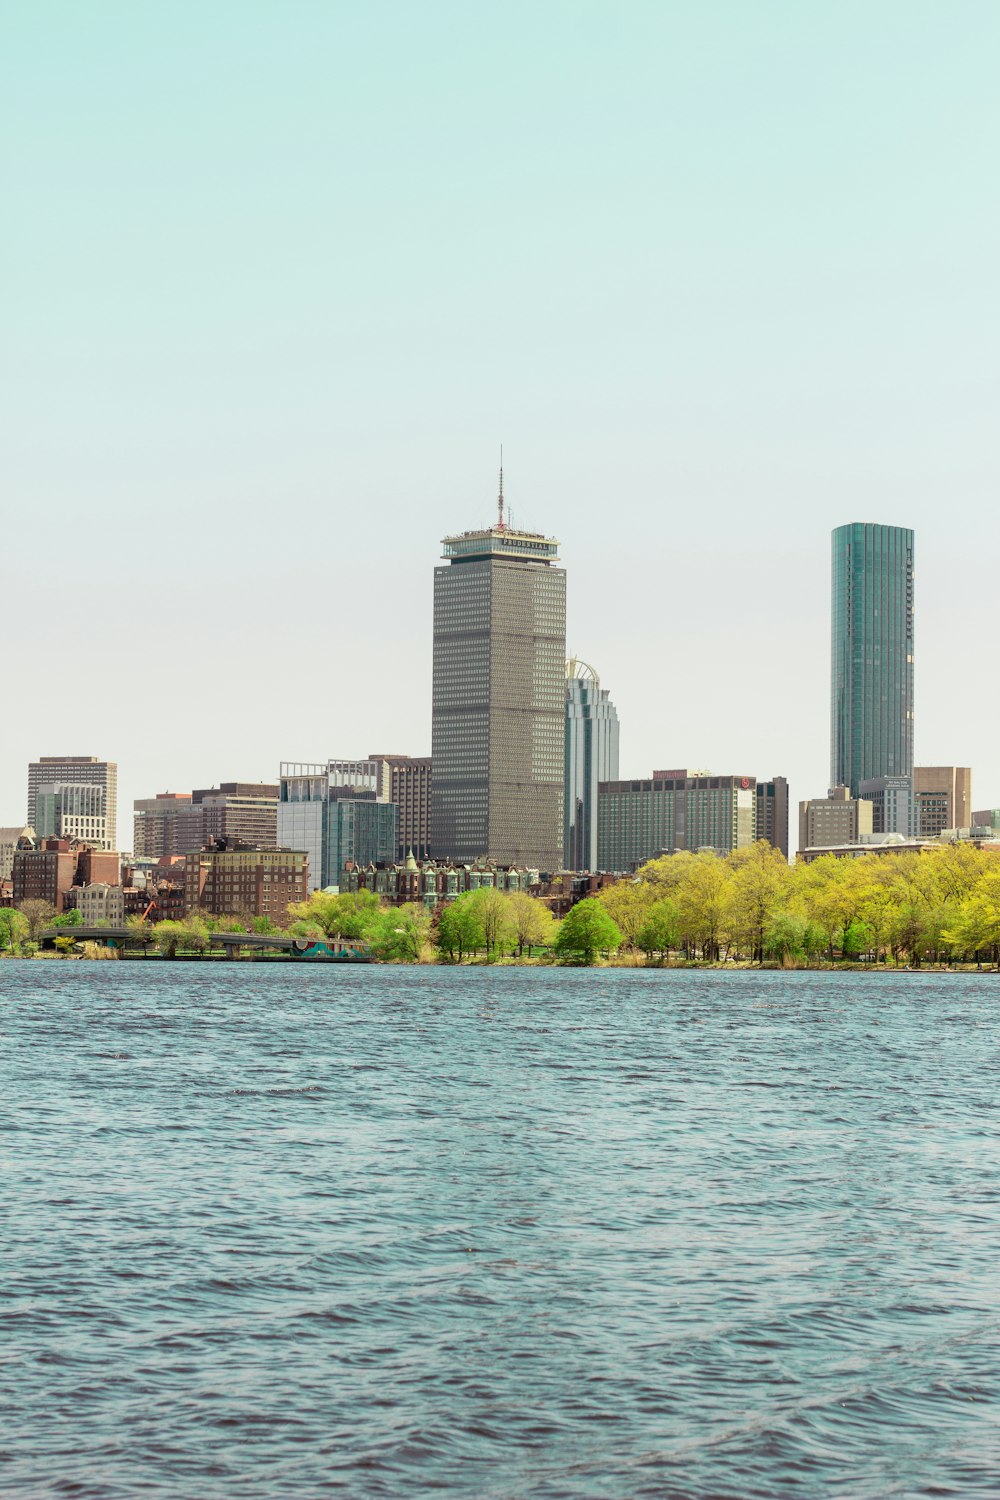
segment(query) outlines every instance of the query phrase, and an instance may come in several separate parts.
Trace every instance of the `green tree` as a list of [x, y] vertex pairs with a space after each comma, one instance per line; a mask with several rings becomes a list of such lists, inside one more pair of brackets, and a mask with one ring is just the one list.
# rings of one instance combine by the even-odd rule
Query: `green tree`
[[424, 906], [418, 903], [408, 903], [398, 908], [388, 908], [382, 912], [372, 933], [371, 942], [373, 955], [384, 961], [405, 962], [415, 962], [419, 960], [430, 931], [430, 917]]
[[786, 895], [789, 883], [789, 867], [781, 852], [762, 839], [746, 849], [734, 851], [729, 860], [733, 873], [729, 882], [727, 919], [729, 930], [742, 950], [755, 962], [763, 961], [766, 929]]
[[508, 897], [512, 925], [519, 956], [523, 956], [526, 947], [530, 953], [532, 947], [550, 947], [554, 941], [555, 923], [550, 909], [539, 900], [525, 892], [513, 892]]
[[729, 904], [729, 887], [733, 872], [725, 862], [713, 853], [699, 853], [692, 858], [683, 882], [677, 889], [677, 902], [680, 936], [690, 953], [700, 952], [702, 958], [709, 961], [718, 960], [725, 928], [724, 923]]
[[51, 924], [54, 927], [78, 927], [83, 925], [83, 918], [82, 913], [79, 909], [74, 907], [54, 917]]
[[470, 893], [467, 898], [478, 914], [483, 933], [483, 945], [489, 960], [502, 955], [506, 947], [511, 947], [516, 939], [508, 895], [490, 886]]
[[665, 957], [672, 948], [677, 947], [680, 941], [680, 931], [678, 911], [674, 901], [665, 898], [654, 902], [647, 910], [643, 923], [636, 935], [636, 945], [649, 957], [655, 953]]
[[29, 924], [27, 918], [19, 911], [9, 908], [0, 908], [0, 952], [10, 951], [14, 955], [20, 953], [22, 945], [29, 937]]
[[[638, 877], [634, 880], [622, 880], [604, 888], [596, 898], [615, 923], [621, 933], [623, 945], [631, 949], [640, 948], [639, 934], [660, 892], [664, 888], [660, 882], [648, 882]], [[640, 876], [652, 866], [646, 866]]]
[[332, 893], [317, 891], [304, 902], [291, 904], [287, 909], [293, 935], [310, 936], [311, 932], [301, 931], [300, 927], [319, 929], [324, 936], [354, 939], [368, 939], [378, 923], [382, 907], [377, 895], [365, 888], [356, 892]]
[[444, 907], [440, 914], [438, 922], [438, 941], [440, 950], [454, 961], [461, 962], [465, 955], [485, 946], [485, 936], [483, 930], [481, 915], [476, 905], [470, 901], [470, 894], [466, 893]]
[[597, 952], [615, 951], [621, 946], [622, 936], [616, 924], [597, 898], [585, 898], [572, 907], [560, 925], [555, 941], [555, 950], [563, 958], [592, 965]]

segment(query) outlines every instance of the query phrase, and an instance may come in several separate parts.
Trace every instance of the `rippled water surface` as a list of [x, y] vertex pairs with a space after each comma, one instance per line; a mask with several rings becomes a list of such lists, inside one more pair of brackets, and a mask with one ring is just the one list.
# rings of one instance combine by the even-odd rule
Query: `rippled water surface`
[[493, 1497], [997, 1496], [1000, 1492], [1000, 1196], [997, 1099], [1000, 980], [993, 976], [748, 974], [0, 962], [3, 1133], [0, 1493], [18, 1495], [230, 1497], [451, 1495]]

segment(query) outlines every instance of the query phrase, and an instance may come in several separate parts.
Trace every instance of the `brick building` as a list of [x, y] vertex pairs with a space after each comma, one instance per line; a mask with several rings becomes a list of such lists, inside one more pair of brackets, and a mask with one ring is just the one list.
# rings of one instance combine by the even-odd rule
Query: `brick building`
[[308, 858], [305, 852], [273, 848], [256, 848], [242, 844], [232, 845], [219, 839], [215, 845], [185, 856], [184, 887], [184, 908], [186, 914], [199, 909], [213, 915], [265, 916], [276, 922], [284, 921], [289, 903], [304, 901], [308, 893]]

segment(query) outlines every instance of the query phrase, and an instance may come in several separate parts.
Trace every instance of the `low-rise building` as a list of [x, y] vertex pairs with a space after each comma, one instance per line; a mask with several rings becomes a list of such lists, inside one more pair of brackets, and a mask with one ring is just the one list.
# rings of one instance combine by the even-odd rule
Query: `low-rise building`
[[0, 881], [10, 882], [12, 878], [14, 855], [18, 847], [34, 847], [37, 842], [35, 831], [32, 827], [22, 826], [20, 827], [0, 828]]
[[81, 925], [85, 927], [106, 926], [123, 926], [125, 916], [125, 905], [122, 887], [99, 882], [87, 885], [73, 887], [67, 897], [67, 907], [75, 907], [81, 914]]
[[68, 893], [77, 882], [78, 849], [67, 840], [45, 839], [37, 848], [17, 849], [14, 854], [12, 876], [14, 905], [19, 907], [27, 900], [40, 900], [48, 903], [61, 913], [65, 910]]
[[459, 865], [446, 861], [417, 861], [411, 854], [405, 861], [363, 865], [349, 862], [341, 873], [339, 884], [341, 892], [372, 891], [388, 904], [422, 903], [430, 908], [455, 900], [458, 896], [481, 889], [495, 889], [505, 892], [536, 892], [539, 885], [539, 871], [525, 867], [502, 867], [485, 858], [466, 865]]

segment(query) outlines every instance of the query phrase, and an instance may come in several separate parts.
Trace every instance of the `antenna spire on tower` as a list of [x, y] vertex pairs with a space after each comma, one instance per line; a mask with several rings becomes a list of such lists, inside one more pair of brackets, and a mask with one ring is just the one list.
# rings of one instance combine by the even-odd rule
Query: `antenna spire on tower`
[[504, 529], [504, 504], [503, 479], [502, 444], [500, 444], [500, 453], [499, 485], [498, 504], [498, 529]]

